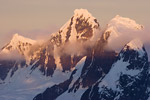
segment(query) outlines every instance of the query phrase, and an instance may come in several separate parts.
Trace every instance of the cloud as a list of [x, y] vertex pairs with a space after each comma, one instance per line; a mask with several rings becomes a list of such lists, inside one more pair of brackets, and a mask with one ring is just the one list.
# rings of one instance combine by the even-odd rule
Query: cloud
[[131, 40], [136, 39], [140, 39], [143, 43], [147, 51], [147, 52], [150, 59], [150, 29], [146, 26], [141, 30], [135, 31], [127, 29], [123, 31], [123, 33], [118, 36], [120, 37], [115, 38], [109, 43], [108, 47], [113, 49], [119, 52], [124, 46], [126, 44], [130, 42]]
[[10, 52], [0, 52], [0, 60], [14, 60], [12, 61], [17, 60], [21, 60], [19, 61], [24, 60], [26, 59], [15, 50], [14, 50]]

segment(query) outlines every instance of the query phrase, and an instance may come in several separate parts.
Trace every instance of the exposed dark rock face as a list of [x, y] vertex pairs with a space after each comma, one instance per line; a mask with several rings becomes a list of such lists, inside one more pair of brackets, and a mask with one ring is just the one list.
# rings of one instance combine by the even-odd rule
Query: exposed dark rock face
[[0, 74], [0, 78], [3, 80], [6, 78], [8, 73], [12, 67], [13, 65], [14, 67], [15, 61], [8, 61], [10, 62], [6, 61], [0, 61], [0, 67], [1, 73]]
[[66, 32], [66, 38], [65, 42], [68, 42], [71, 35], [72, 26], [73, 22], [73, 20], [74, 16], [73, 18], [72, 16], [71, 21], [67, 29], [69, 30]]
[[[53, 45], [48, 43], [47, 45], [40, 46], [38, 52], [37, 54], [36, 52], [36, 56], [33, 60], [32, 59], [30, 64], [32, 65], [31, 71], [32, 70], [33, 70], [38, 67], [40, 67], [40, 71], [44, 74], [42, 75], [51, 76], [52, 76], [56, 68], [55, 60], [53, 55], [55, 54], [53, 54], [54, 46]], [[37, 63], [34, 63], [35, 62]]]
[[[5, 80], [5, 79], [7, 76], [9, 72], [11, 73], [10, 76], [11, 78], [15, 72], [16, 70], [17, 72], [18, 66], [24, 67], [22, 66], [26, 66], [26, 61], [24, 60], [18, 60], [20, 61], [12, 60], [0, 60], [0, 69], [1, 73], [0, 74], [0, 78], [1, 80]], [[11, 72], [10, 71], [11, 70]]]
[[63, 68], [63, 72], [68, 71], [72, 70], [70, 69], [74, 67], [75, 67], [76, 64], [81, 60], [82, 56], [74, 56], [72, 59], [71, 55], [65, 54], [60, 57], [61, 62], [60, 62]]
[[[85, 19], [82, 14], [79, 18], [76, 19], [76, 22], [77, 24], [75, 25], [75, 27], [77, 31], [77, 34], [80, 34], [83, 33], [81, 36], [81, 37], [83, 37], [83, 38], [86, 37], [86, 38], [89, 38], [93, 36], [93, 29], [92, 29], [92, 25], [91, 25], [88, 23], [89, 18], [88, 19]], [[97, 28], [98, 28], [98, 25]], [[77, 39], [78, 39], [78, 36]], [[84, 33], [83, 32], [84, 32]]]

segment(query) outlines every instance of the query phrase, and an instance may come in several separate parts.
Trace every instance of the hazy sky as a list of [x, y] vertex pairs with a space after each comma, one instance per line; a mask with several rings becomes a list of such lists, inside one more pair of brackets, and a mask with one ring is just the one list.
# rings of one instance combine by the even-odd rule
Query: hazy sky
[[104, 27], [107, 22], [112, 19], [115, 15], [119, 14], [121, 16], [128, 17], [135, 20], [138, 23], [149, 27], [150, 23], [150, 0], [0, 0], [0, 47], [1, 47], [10, 39], [11, 39], [12, 34], [17, 33], [21, 34], [22, 35], [36, 39], [39, 38], [38, 36], [42, 34], [44, 35], [49, 34], [58, 30], [63, 24], [70, 19], [73, 14], [74, 9], [79, 8], [83, 8], [88, 9], [88, 10], [93, 16], [97, 18], [100, 24], [100, 25]]

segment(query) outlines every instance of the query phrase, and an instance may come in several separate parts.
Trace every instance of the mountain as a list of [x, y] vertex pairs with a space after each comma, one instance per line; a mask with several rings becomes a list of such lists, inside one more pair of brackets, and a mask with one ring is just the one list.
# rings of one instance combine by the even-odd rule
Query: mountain
[[[107, 74], [109, 70], [110, 69], [113, 62], [115, 61], [116, 57], [116, 52], [112, 50], [105, 50], [105, 47], [107, 43], [107, 40], [104, 39], [104, 35], [103, 35], [95, 42], [95, 46], [91, 49], [89, 49], [89, 51], [84, 62], [84, 65], [83, 63], [81, 67], [80, 65], [80, 69], [74, 69], [72, 73], [69, 80], [67, 80], [60, 84], [55, 85], [52, 87], [47, 88], [44, 92], [37, 95], [33, 100], [41, 100], [43, 97], [43, 100], [49, 100], [50, 97], [51, 99], [52, 100], [56, 100], [54, 99], [62, 100], [62, 97], [64, 100], [67, 99], [71, 99], [76, 100], [80, 99], [80, 98], [85, 91], [97, 81], [98, 81], [98, 79], [103, 77], [103, 75]], [[60, 85], [62, 85], [66, 87], [61, 88], [60, 90]], [[70, 82], [66, 84], [66, 81], [68, 81]], [[78, 68], [77, 66], [74, 68]], [[61, 93], [58, 92], [62, 91], [61, 92]]]
[[[86, 59], [84, 64], [80, 75], [73, 80], [72, 79], [70, 84], [66, 84], [68, 85], [67, 89], [65, 89], [64, 94], [62, 93], [61, 92], [62, 96], [58, 97], [60, 94], [54, 96], [53, 92], [51, 91], [55, 91], [56, 88], [56, 90], [60, 87], [58, 86], [55, 87], [57, 88], [50, 87], [52, 88], [49, 88], [42, 93], [41, 93], [34, 98], [34, 100], [41, 100], [39, 99], [44, 98], [44, 100], [48, 100], [48, 98], [52, 98], [50, 99], [55, 100], [56, 98], [61, 100], [63, 95], [64, 99], [66, 99], [70, 97], [71, 99], [79, 99], [82, 94], [85, 91], [97, 81], [98, 81], [98, 79], [103, 77], [103, 75], [107, 74], [109, 70], [110, 69], [113, 62], [115, 61], [116, 57], [116, 52], [112, 50], [106, 50], [105, 48], [107, 45], [107, 39], [104, 38], [105, 35], [104, 35], [97, 37], [97, 40], [94, 40], [95, 42], [93, 47], [88, 49], [88, 53], [86, 55]], [[77, 96], [74, 98], [71, 98], [72, 94]], [[79, 72], [73, 72], [72, 71], [72, 75], [73, 75]], [[53, 88], [53, 90], [50, 89]], [[58, 92], [54, 93], [57, 94], [57, 93]], [[62, 90], [64, 90], [63, 88]]]
[[[110, 49], [112, 48], [107, 49], [110, 42], [109, 40], [114, 40], [115, 38], [113, 37], [114, 33], [113, 34], [114, 30], [110, 30], [109, 29], [112, 22], [112, 20], [116, 19], [118, 22], [119, 20], [121, 21], [123, 20], [122, 24], [123, 28], [127, 30], [128, 29], [137, 31], [136, 30], [141, 30], [142, 28], [141, 26], [137, 24], [133, 21], [130, 18], [130, 21], [134, 22], [132, 26], [134, 27], [130, 29], [130, 27], [126, 27], [129, 19], [118, 16], [117, 16], [111, 20], [103, 34], [99, 37], [95, 43], [94, 48], [93, 46], [91, 52], [88, 52], [88, 54], [86, 58], [85, 63], [83, 66], [82, 72], [80, 76], [78, 76], [78, 77], [73, 83], [69, 85], [68, 89], [61, 95], [60, 96], [58, 95], [53, 99], [56, 99], [61, 100], [62, 98], [65, 99], [70, 98], [68, 99], [78, 100], [81, 98], [83, 93], [89, 88], [95, 84], [98, 80], [103, 78], [109, 71], [111, 69], [112, 65], [115, 61], [117, 58], [118, 53], [113, 50]], [[48, 96], [50, 97], [48, 98], [53, 98], [53, 96], [50, 96], [51, 92], [47, 91], [47, 90], [45, 91], [39, 95], [38, 95], [33, 99], [36, 100], [40, 100], [42, 96], [43, 98], [45, 95], [45, 99], [43, 100], [47, 100]], [[113, 22], [117, 26], [113, 26], [117, 29], [119, 29], [120, 24]], [[117, 30], [116, 34], [118, 34], [118, 38], [120, 33]], [[134, 28], [135, 26], [139, 26], [139, 29], [138, 28]], [[57, 96], [59, 96], [58, 99]], [[109, 30], [109, 33], [108, 31]]]
[[[81, 9], [77, 9], [79, 10], [75, 10], [73, 17], [57, 32], [51, 35], [49, 40], [42, 44], [43, 45], [38, 44], [33, 40], [25, 38], [21, 39], [24, 37], [18, 35], [14, 35], [11, 41], [15, 41], [16, 42], [9, 43], [14, 45], [13, 49], [18, 52], [19, 56], [23, 57], [23, 60], [17, 59], [13, 59], [13, 63], [12, 64], [12, 60], [6, 62], [2, 60], [0, 64], [2, 65], [1, 70], [5, 73], [1, 73], [2, 79], [2, 84], [0, 87], [3, 91], [0, 91], [1, 96], [0, 96], [3, 100], [8, 99], [14, 100], [19, 99], [18, 96], [22, 92], [22, 99], [31, 99], [37, 94], [43, 91], [48, 87], [53, 87], [53, 85], [65, 82], [65, 80], [71, 79], [70, 78], [72, 73], [74, 72], [76, 64], [91, 51], [91, 49], [96, 41], [95, 38], [97, 38], [98, 33], [99, 29], [100, 31], [99, 24], [97, 21], [91, 14], [86, 11], [88, 10]], [[31, 42], [30, 49], [27, 54], [26, 51], [29, 50], [25, 48], [22, 44], [26, 42], [26, 40], [30, 42]], [[69, 39], [63, 42], [64, 37], [67, 37]], [[6, 67], [2, 67], [7, 65], [8, 64], [9, 68], [5, 70]], [[5, 95], [8, 91], [9, 89], [9, 94], [7, 94], [7, 98], [5, 98]], [[19, 49], [20, 45], [20, 41], [21, 42], [22, 48], [24, 49]], [[76, 31], [76, 36], [71, 36], [75, 34], [72, 34]], [[78, 49], [74, 48], [77, 46], [81, 48]], [[67, 34], [71, 34], [68, 37], [67, 36]], [[76, 39], [71, 39], [74, 37], [76, 37]], [[5, 50], [5, 47], [2, 49]], [[68, 28], [71, 27], [71, 29]], [[25, 41], [23, 42], [21, 40]], [[25, 55], [28, 54], [27, 56]]]
[[[45, 76], [52, 76], [54, 72], [55, 69], [60, 69], [64, 71], [69, 71], [74, 68], [78, 61], [80, 61], [82, 57], [83, 57], [88, 54], [88, 51], [94, 43], [95, 42], [95, 38], [97, 38], [98, 34], [98, 33], [100, 30], [99, 24], [95, 18], [86, 10], [82, 9], [78, 9], [74, 11], [74, 14], [68, 22], [57, 32], [52, 34], [49, 40], [35, 53], [33, 54], [35, 58], [33, 58], [34, 62], [36, 60], [38, 60], [34, 68], [41, 66], [41, 70]], [[75, 48], [78, 46], [80, 48]]]
[[9, 71], [12, 74], [9, 76], [12, 76], [16, 70], [17, 70], [19, 66], [21, 67], [26, 66], [26, 63], [28, 59], [28, 53], [30, 49], [30, 47], [36, 43], [36, 41], [26, 38], [24, 38], [24, 37], [17, 34], [15, 34], [12, 38], [10, 42], [5, 46], [1, 49], [0, 54], [0, 69], [1, 71], [0, 76], [0, 80], [5, 80], [6, 76], [7, 77]]
[[[74, 14], [63, 27], [61, 27], [59, 31], [50, 35], [49, 40], [41, 44], [34, 40], [29, 39], [19, 35], [15, 34], [10, 42], [5, 46], [4, 46], [0, 52], [0, 71], [1, 69], [0, 78], [0, 99], [5, 100], [71, 100], [116, 100], [147, 100], [150, 92], [149, 87], [149, 66], [147, 54], [143, 44], [140, 40], [131, 38], [124, 40], [122, 38], [125, 34], [140, 32], [144, 27], [138, 24], [134, 20], [127, 18], [122, 17], [118, 15], [111, 20], [106, 26], [105, 30], [102, 30], [96, 18], [91, 15], [86, 9], [75, 9]], [[121, 49], [120, 52], [115, 50], [119, 48], [115, 44], [117, 41], [120, 45]]]
[[94, 85], [85, 92], [82, 97], [81, 100], [147, 100], [147, 99], [149, 95], [148, 88], [150, 87], [148, 86], [149, 80], [149, 67], [148, 58], [147, 54], [143, 45], [140, 40], [135, 39], [137, 40], [132, 40], [130, 43], [126, 44], [119, 54], [115, 62], [107, 75], [101, 80], [100, 80]]
[[[70, 89], [59, 97], [58, 96], [58, 100], [70, 98], [68, 99], [77, 100], [81, 99], [82, 95], [86, 90], [86, 89], [91, 87], [92, 86], [97, 83], [97, 81], [102, 79], [108, 73], [111, 68], [113, 63], [116, 61], [117, 57], [118, 54], [114, 51], [110, 49], [112, 48], [107, 49], [108, 47], [106, 46], [110, 45], [111, 41], [109, 40], [113, 40], [114, 41], [116, 37], [113, 36], [116, 35], [118, 35], [118, 37], [119, 39], [119, 35], [124, 34], [126, 32], [122, 32], [118, 29], [132, 30], [136, 30], [135, 31], [143, 29], [141, 28], [143, 27], [135, 23], [135, 21], [131, 20], [132, 19], [125, 18], [118, 16], [117, 16], [111, 20], [108, 25], [106, 29], [102, 35], [98, 40], [95, 45], [95, 47], [94, 47], [91, 55], [88, 55], [83, 68], [81, 76], [78, 79]], [[114, 23], [114, 26], [116, 30], [109, 30], [112, 23]], [[132, 27], [127, 27], [128, 20], [134, 22], [134, 23], [130, 23]], [[115, 20], [121, 23], [122, 25], [122, 27], [120, 28], [120, 24], [112, 20]], [[135, 28], [133, 27], [137, 26], [140, 28]], [[91, 100], [97, 100], [95, 98]], [[115, 32], [115, 35], [113, 31], [117, 31]], [[88, 98], [84, 99], [86, 100]], [[124, 22], [121, 22], [122, 21]]]

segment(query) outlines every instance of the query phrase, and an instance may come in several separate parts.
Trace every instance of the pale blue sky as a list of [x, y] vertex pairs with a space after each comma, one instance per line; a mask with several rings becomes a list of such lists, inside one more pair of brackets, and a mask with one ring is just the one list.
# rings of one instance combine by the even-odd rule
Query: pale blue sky
[[36, 36], [43, 34], [47, 34], [55, 31], [65, 23], [73, 14], [74, 9], [79, 8], [83, 8], [88, 9], [88, 10], [93, 16], [97, 18], [100, 23], [100, 25], [104, 27], [108, 21], [118, 14], [118, 15], [131, 18], [132, 19], [136, 20], [136, 22], [143, 25], [148, 26], [150, 25], [150, 0], [0, 0], [0, 47], [6, 43], [11, 37], [15, 32], [17, 32], [25, 36], [33, 38], [37, 38]]

